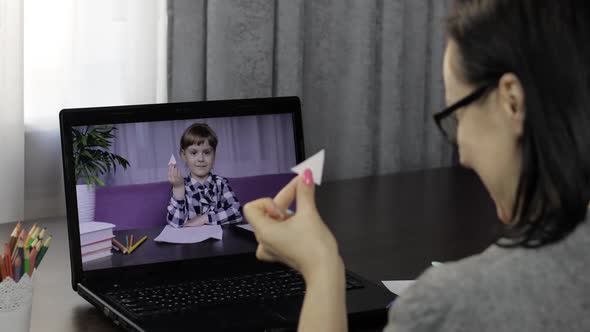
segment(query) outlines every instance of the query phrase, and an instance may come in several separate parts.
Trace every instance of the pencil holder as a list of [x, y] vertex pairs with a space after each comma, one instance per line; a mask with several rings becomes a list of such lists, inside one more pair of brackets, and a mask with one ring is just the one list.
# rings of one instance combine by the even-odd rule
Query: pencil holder
[[30, 328], [30, 324], [32, 308], [33, 286], [33, 280], [26, 274], [17, 283], [9, 277], [0, 283], [0, 326], [2, 326], [2, 331], [28, 332]]

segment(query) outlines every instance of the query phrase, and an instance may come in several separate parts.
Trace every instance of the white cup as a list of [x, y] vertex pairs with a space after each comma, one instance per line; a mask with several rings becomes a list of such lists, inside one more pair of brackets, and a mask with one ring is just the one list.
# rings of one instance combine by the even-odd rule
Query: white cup
[[30, 326], [32, 308], [33, 286], [33, 280], [26, 274], [17, 283], [9, 277], [0, 283], [0, 326], [2, 331], [29, 332]]

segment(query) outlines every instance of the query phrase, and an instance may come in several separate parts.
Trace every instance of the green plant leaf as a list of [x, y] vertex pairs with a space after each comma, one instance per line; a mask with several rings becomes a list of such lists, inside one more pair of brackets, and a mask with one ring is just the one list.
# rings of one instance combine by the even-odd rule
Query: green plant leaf
[[93, 176], [93, 178], [96, 182], [102, 186], [105, 186], [104, 180], [103, 182], [99, 177], [95, 176]]
[[107, 175], [112, 172], [116, 172], [117, 164], [126, 170], [129, 165], [128, 161], [121, 156], [108, 152], [112, 144], [111, 140], [117, 137], [114, 134], [116, 127], [108, 126], [102, 126], [75, 128], [72, 129], [74, 166], [75, 168], [76, 182], [83, 178], [88, 185], [96, 186], [96, 184], [105, 185], [104, 181], [100, 179], [100, 175]]

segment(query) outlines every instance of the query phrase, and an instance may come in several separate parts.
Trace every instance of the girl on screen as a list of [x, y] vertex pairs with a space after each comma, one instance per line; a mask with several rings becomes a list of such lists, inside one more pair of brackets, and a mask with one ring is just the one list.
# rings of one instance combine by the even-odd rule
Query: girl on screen
[[180, 155], [190, 173], [186, 177], [182, 176], [180, 170], [173, 164], [169, 165], [168, 174], [168, 180], [172, 186], [172, 195], [167, 210], [167, 223], [174, 227], [191, 227], [209, 224], [231, 224], [240, 223], [243, 219], [240, 209], [240, 204], [227, 179], [211, 172], [214, 165], [216, 149], [218, 142], [216, 134], [206, 123], [195, 123], [185, 130], [180, 140]]

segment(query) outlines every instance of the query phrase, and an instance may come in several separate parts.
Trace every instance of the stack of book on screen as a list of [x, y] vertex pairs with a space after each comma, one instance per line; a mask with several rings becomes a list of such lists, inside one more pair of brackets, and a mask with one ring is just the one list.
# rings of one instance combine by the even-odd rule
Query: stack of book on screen
[[101, 258], [106, 257], [111, 255], [112, 239], [114, 238], [113, 229], [115, 225], [103, 222], [83, 222], [79, 224], [80, 226], [80, 238], [82, 262], [86, 262]]

